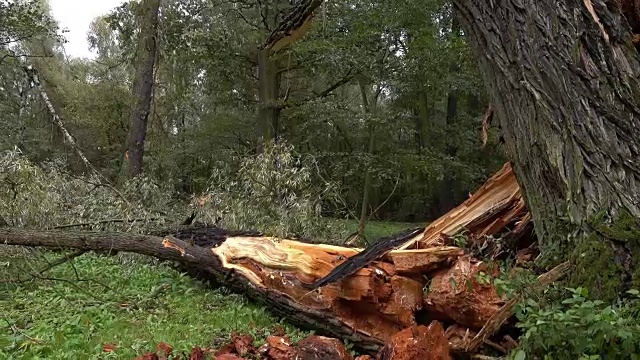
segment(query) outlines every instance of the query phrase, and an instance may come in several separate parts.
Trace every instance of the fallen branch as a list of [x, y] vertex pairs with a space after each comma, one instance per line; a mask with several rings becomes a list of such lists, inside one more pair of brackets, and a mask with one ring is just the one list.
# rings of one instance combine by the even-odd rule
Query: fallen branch
[[156, 220], [155, 218], [151, 219], [139, 218], [133, 219], [108, 219], [92, 221], [88, 222], [76, 223], [67, 224], [51, 227], [51, 229], [63, 229], [77, 227], [89, 226], [93, 226], [103, 224], [116, 223], [135, 222], [149, 220]]
[[131, 204], [122, 193], [112, 185], [110, 181], [91, 164], [78, 144], [75, 139], [68, 130], [57, 113], [47, 93], [42, 86], [37, 70], [31, 66], [25, 66], [24, 69], [30, 83], [37, 88], [47, 108], [51, 115], [51, 122], [58, 127], [65, 137], [65, 138], [88, 169], [89, 169], [94, 173], [104, 182], [103, 185], [108, 187], [112, 190], [129, 205]]
[[66, 255], [50, 263], [45, 267], [38, 272], [38, 274], [42, 274], [52, 269], [57, 266], [61, 265], [74, 259], [82, 255], [88, 251], [86, 250], [78, 250], [74, 252]]

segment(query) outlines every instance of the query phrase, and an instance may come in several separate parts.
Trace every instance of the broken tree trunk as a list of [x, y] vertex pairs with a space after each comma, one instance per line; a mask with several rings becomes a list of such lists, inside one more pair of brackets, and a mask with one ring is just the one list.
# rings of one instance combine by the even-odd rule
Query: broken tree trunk
[[[460, 248], [451, 245], [447, 239], [464, 229], [471, 231], [473, 241], [480, 242], [482, 235], [513, 234], [526, 228], [529, 219], [510, 165], [507, 164], [468, 200], [424, 229], [414, 229], [391, 238], [383, 239], [364, 250], [323, 244], [311, 244], [262, 236], [257, 233], [230, 233], [217, 228], [184, 228], [157, 236], [120, 233], [41, 231], [5, 228], [0, 230], [0, 244], [47, 247], [51, 249], [108, 250], [133, 252], [179, 263], [180, 269], [223, 285], [252, 299], [267, 304], [269, 309], [303, 328], [312, 328], [322, 333], [352, 342], [357, 348], [374, 353], [402, 330], [422, 325], [429, 326], [432, 320], [443, 321], [451, 342], [454, 334], [478, 331], [504, 307], [507, 300], [499, 296], [491, 284], [477, 282], [476, 275], [482, 272], [497, 275], [483, 262], [475, 259]], [[392, 250], [402, 244], [408, 249]]]

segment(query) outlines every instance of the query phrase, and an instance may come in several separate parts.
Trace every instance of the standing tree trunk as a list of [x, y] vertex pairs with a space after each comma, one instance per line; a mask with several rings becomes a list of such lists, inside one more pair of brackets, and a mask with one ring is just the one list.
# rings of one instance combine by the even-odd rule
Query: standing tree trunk
[[[455, 191], [455, 178], [450, 168], [445, 167], [445, 172], [440, 187], [439, 195], [440, 214], [445, 214], [456, 206]], [[458, 104], [459, 96], [457, 90], [454, 86], [450, 85], [447, 97], [446, 108], [446, 132], [453, 133], [453, 126], [458, 115]], [[452, 158], [456, 156], [457, 152], [457, 147], [455, 143], [456, 138], [448, 137], [444, 140], [444, 154]], [[460, 28], [456, 17], [456, 13], [454, 8], [451, 21], [451, 30], [452, 37], [457, 38], [460, 34]], [[453, 62], [449, 68], [449, 73], [453, 75], [461, 70], [459, 64]]]
[[423, 150], [426, 146], [425, 142], [429, 142], [430, 146], [433, 143], [430, 141], [431, 133], [429, 127], [428, 129], [430, 111], [429, 106], [429, 101], [427, 95], [424, 91], [420, 91], [418, 95], [416, 110], [416, 141], [418, 149], [418, 154], [421, 155]]
[[143, 171], [143, 163], [144, 147], [147, 130], [147, 122], [150, 111], [153, 83], [154, 68], [157, 48], [158, 16], [160, 0], [145, 0], [140, 4], [143, 8], [142, 22], [138, 41], [137, 58], [137, 69], [132, 90], [133, 103], [130, 118], [130, 127], [127, 142], [127, 154], [124, 161], [128, 164], [128, 172], [131, 177], [141, 175]]
[[[369, 215], [369, 207], [371, 192], [372, 172], [370, 163], [366, 169], [360, 215], [356, 235], [356, 236], [346, 243], [351, 245], [360, 239], [366, 239], [364, 234]], [[363, 80], [360, 80], [359, 84], [364, 112], [374, 118], [376, 111], [379, 91], [377, 92], [371, 101], [368, 98], [368, 92], [365, 84]], [[374, 119], [370, 117], [368, 127], [368, 143], [366, 151], [369, 157], [373, 156], [375, 149], [375, 127], [373, 123]]]
[[271, 53], [271, 49], [261, 49], [258, 53], [258, 76], [259, 82], [258, 86], [259, 108], [258, 118], [259, 138], [259, 149], [267, 142], [272, 140], [277, 141], [279, 124], [280, 106], [278, 103], [280, 86], [280, 77], [277, 59]]
[[454, 0], [454, 5], [480, 64], [504, 137], [507, 154], [514, 161], [516, 175], [526, 197], [543, 250], [553, 250], [563, 255], [574, 254], [574, 280], [580, 281], [601, 296], [616, 296], [635, 280], [635, 285], [640, 284], [640, 240], [638, 235], [640, 208], [640, 59], [633, 45], [628, 23], [615, 1], [593, 0], [576, 1], [560, 0], [514, 1]]
[[[440, 190], [438, 195], [440, 208], [440, 214], [444, 214], [456, 206], [454, 185], [455, 179], [450, 168], [444, 167], [444, 175], [440, 185]], [[447, 132], [452, 132], [451, 127], [454, 123], [458, 112], [458, 96], [454, 90], [451, 89], [447, 97], [446, 125]], [[444, 140], [445, 149], [444, 150], [445, 155], [452, 158], [456, 156], [457, 151], [454, 138], [448, 137]], [[456, 67], [452, 66], [452, 71]]]

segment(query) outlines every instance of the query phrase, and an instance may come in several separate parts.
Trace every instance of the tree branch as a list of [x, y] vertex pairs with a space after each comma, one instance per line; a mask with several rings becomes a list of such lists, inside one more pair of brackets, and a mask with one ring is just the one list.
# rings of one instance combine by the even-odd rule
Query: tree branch
[[86, 250], [78, 250], [74, 252], [66, 255], [50, 263], [46, 266], [39, 270], [36, 274], [32, 274], [29, 278], [19, 278], [4, 280], [1, 281], [4, 283], [18, 283], [25, 282], [34, 278], [36, 278], [41, 275], [57, 266], [61, 265], [74, 259], [82, 255], [88, 251]]
[[91, 164], [77, 143], [74, 137], [70, 133], [58, 115], [48, 95], [42, 86], [37, 71], [31, 66], [26, 66], [23, 68], [30, 82], [37, 88], [51, 115], [51, 122], [61, 130], [65, 137], [87, 168], [97, 175], [104, 183], [108, 187], [121, 197], [127, 204], [131, 206], [130, 202], [126, 198], [121, 192], [112, 185], [110, 181]]

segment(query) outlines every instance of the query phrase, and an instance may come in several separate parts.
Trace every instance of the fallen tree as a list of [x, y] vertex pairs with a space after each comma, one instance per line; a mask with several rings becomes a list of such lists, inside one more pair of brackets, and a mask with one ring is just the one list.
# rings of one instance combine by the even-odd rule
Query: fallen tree
[[413, 251], [393, 251], [384, 260], [375, 262], [340, 282], [309, 292], [302, 283], [309, 283], [328, 274], [337, 262], [355, 254], [358, 250], [328, 245], [312, 245], [299, 242], [265, 237], [237, 236], [227, 237], [217, 246], [209, 248], [187, 242], [172, 236], [162, 237], [121, 233], [41, 231], [5, 228], [0, 230], [0, 243], [11, 245], [36, 246], [52, 249], [68, 249], [135, 252], [165, 260], [177, 261], [191, 270], [208, 274], [209, 278], [253, 299], [268, 303], [271, 310], [300, 326], [321, 329], [334, 336], [349, 340], [366, 350], [377, 351], [387, 338], [413, 323], [414, 311], [421, 307], [423, 284], [415, 279], [423, 268], [433, 267], [461, 252], [457, 247], [444, 247]]
[[[446, 339], [442, 325], [431, 326], [433, 321], [439, 321], [446, 327], [450, 342], [461, 330], [466, 333], [464, 342], [452, 347], [463, 351], [475, 333], [482, 332], [472, 345], [474, 352], [479, 342], [493, 344], [504, 352], [504, 347], [487, 339], [494, 333], [497, 315], [500, 325], [506, 320], [504, 306], [511, 306], [507, 300], [498, 295], [493, 285], [479, 281], [478, 276], [482, 271], [497, 276], [496, 270], [453, 244], [450, 237], [466, 229], [475, 244], [481, 244], [483, 236], [505, 234], [509, 240], [518, 239], [511, 247], [516, 251], [532, 241], [521, 241], [527, 234], [529, 219], [510, 165], [506, 165], [465, 202], [423, 230], [412, 230], [378, 242], [364, 250], [323, 244], [313, 244], [264, 236], [257, 233], [228, 232], [214, 227], [188, 227], [155, 235], [95, 232], [42, 231], [8, 228], [0, 229], [0, 244], [43, 247], [51, 249], [65, 249], [133, 252], [175, 262], [185, 271], [206, 278], [268, 305], [269, 309], [303, 328], [311, 328], [353, 343], [359, 348], [372, 353], [378, 351], [404, 329], [419, 327], [424, 331], [437, 331], [423, 336]], [[493, 324], [493, 330], [480, 331], [488, 323]], [[385, 352], [395, 351], [387, 346]], [[403, 249], [392, 250], [401, 244]]]

